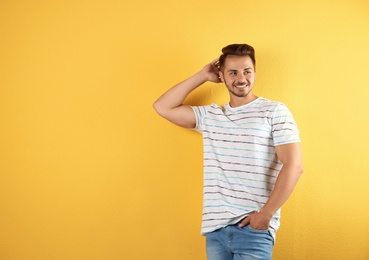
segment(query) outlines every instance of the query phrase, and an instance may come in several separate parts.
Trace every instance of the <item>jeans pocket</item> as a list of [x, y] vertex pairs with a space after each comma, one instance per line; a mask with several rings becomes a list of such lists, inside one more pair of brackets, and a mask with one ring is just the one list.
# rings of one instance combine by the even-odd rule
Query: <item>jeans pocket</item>
[[252, 228], [250, 225], [247, 225], [246, 228], [248, 228], [251, 232], [260, 233], [269, 233], [269, 230], [268, 229], [264, 230], [260, 230]]
[[259, 236], [263, 237], [268, 238], [268, 240], [270, 239], [272, 243], [273, 246], [274, 244], [274, 238], [272, 234], [269, 229], [267, 230], [260, 230], [252, 228], [250, 225], [248, 225], [244, 227], [247, 228], [249, 232], [255, 236], [256, 236], [260, 237]]

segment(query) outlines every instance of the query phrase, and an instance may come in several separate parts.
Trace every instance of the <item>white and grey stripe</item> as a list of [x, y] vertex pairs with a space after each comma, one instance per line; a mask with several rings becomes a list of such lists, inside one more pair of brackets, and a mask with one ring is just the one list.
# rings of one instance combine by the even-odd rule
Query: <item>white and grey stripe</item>
[[[275, 154], [275, 146], [288, 143], [299, 142], [299, 132], [295, 122], [288, 108], [283, 104], [260, 97], [252, 102], [237, 108], [232, 108], [227, 104], [221, 107], [216, 104], [205, 106], [192, 106], [196, 119], [196, 130], [202, 133], [204, 149], [204, 193], [202, 229], [202, 235], [236, 222], [246, 216], [251, 212], [260, 209], [268, 199], [282, 165]], [[273, 234], [279, 227], [279, 221], [280, 211], [277, 211], [271, 223], [271, 230]]]

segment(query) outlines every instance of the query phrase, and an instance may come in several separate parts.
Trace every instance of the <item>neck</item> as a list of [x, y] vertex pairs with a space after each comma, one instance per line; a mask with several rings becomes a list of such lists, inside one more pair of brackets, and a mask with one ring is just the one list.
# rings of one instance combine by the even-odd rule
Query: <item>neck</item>
[[245, 105], [257, 99], [258, 97], [253, 94], [254, 93], [249, 93], [247, 96], [243, 97], [239, 97], [232, 95], [230, 97], [230, 101], [229, 103], [232, 108], [233, 108]]

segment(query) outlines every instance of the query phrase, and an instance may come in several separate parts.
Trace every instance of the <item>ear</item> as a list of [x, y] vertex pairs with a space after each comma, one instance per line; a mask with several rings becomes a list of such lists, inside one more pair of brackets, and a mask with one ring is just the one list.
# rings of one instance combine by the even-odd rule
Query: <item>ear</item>
[[219, 78], [221, 82], [224, 82], [224, 76], [222, 72], [223, 71], [219, 71]]

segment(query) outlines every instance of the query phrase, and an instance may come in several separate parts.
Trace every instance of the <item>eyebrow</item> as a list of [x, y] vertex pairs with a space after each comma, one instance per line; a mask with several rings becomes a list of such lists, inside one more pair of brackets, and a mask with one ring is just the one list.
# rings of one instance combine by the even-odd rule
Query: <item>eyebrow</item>
[[[235, 69], [232, 69], [228, 70], [228, 72], [237, 72], [237, 70]], [[253, 70], [253, 68], [249, 67], [248, 67], [244, 69], [244, 71], [247, 70]]]

